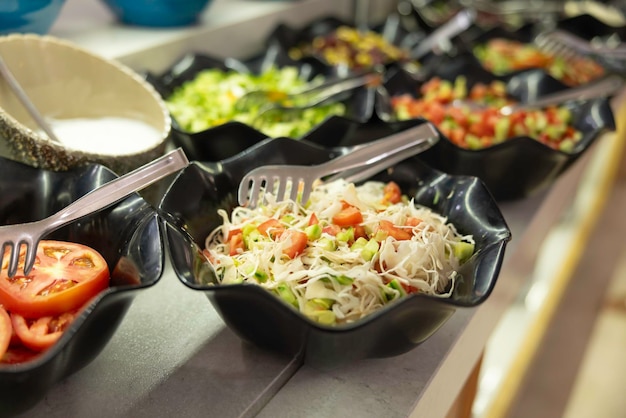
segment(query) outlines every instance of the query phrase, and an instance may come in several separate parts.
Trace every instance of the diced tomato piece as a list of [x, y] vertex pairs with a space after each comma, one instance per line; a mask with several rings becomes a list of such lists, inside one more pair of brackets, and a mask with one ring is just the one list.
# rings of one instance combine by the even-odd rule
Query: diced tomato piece
[[392, 181], [386, 184], [383, 189], [383, 203], [388, 203], [395, 204], [400, 202], [402, 195], [401, 190], [398, 184]]
[[322, 232], [330, 235], [335, 236], [341, 231], [341, 227], [337, 225], [333, 224], [330, 224], [322, 228]]
[[367, 239], [368, 237], [364, 227], [361, 225], [357, 225], [353, 227], [354, 229], [354, 240], [358, 240], [357, 239], [362, 237]]
[[308, 239], [307, 235], [304, 232], [292, 229], [288, 229], [280, 236], [280, 241], [286, 243], [283, 249], [283, 254], [287, 255], [291, 259], [295, 258], [295, 257], [303, 252], [307, 245]]
[[12, 324], [9, 315], [4, 308], [0, 304], [0, 359], [3, 357], [8, 348], [12, 338], [13, 332]]
[[319, 221], [315, 213], [312, 213], [310, 217], [308, 225], [315, 225], [319, 223]]
[[344, 227], [357, 225], [363, 222], [363, 216], [361, 212], [357, 207], [350, 206], [335, 214], [332, 219], [332, 222], [336, 225]]
[[395, 225], [391, 222], [386, 220], [381, 220], [379, 223], [379, 230], [386, 232], [390, 236], [397, 240], [410, 240], [412, 236], [412, 233], [406, 230]]
[[410, 217], [405, 221], [405, 225], [408, 226], [413, 227], [417, 226], [421, 223], [423, 222], [422, 219], [414, 217]]
[[281, 235], [285, 230], [284, 225], [278, 220], [274, 218], [271, 218], [266, 221], [262, 222], [257, 228], [262, 235], [268, 236], [274, 239]]
[[226, 239], [226, 241], [230, 241], [230, 239], [235, 235], [243, 233], [241, 232], [243, 231], [239, 228], [233, 228], [229, 230], [228, 235]]
[[232, 256], [236, 255], [243, 251], [244, 251], [243, 233], [238, 233], [240, 234], [233, 235], [229, 241], [230, 250], [229, 251], [229, 255]]

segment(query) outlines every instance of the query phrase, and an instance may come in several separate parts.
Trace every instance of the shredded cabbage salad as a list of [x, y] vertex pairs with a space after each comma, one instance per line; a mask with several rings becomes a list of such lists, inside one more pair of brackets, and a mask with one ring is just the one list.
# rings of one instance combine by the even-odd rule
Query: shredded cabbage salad
[[310, 82], [300, 77], [297, 67], [282, 67], [284, 68], [270, 67], [258, 75], [232, 71], [224, 71], [220, 69], [207, 69], [198, 73], [195, 78], [181, 85], [165, 100], [170, 112], [182, 129], [193, 134], [232, 121], [237, 121], [254, 127], [270, 137], [284, 137], [299, 138], [331, 115], [344, 115], [346, 111], [344, 104], [339, 102], [325, 104], [304, 110], [296, 116], [286, 113], [284, 117], [274, 114], [267, 117], [259, 117], [261, 104], [239, 111], [235, 108], [236, 101], [250, 91], [263, 90], [289, 94], [300, 91], [324, 80], [320, 75]]
[[306, 207], [293, 200], [278, 201], [271, 193], [265, 193], [263, 202], [256, 208], [236, 207], [230, 215], [224, 210], [218, 210], [224, 222], [207, 236], [204, 252], [216, 271], [220, 284], [250, 283], [264, 287], [314, 321], [327, 325], [351, 323], [410, 293], [420, 293], [447, 298], [453, 291], [458, 269], [474, 252], [473, 236], [460, 234], [446, 218], [402, 195], [397, 184], [370, 181], [360, 185], [338, 180], [316, 186]]

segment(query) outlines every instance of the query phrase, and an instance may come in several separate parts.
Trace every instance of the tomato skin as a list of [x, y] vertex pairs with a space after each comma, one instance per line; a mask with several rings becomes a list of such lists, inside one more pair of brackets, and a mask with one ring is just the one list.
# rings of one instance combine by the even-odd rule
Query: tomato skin
[[274, 239], [281, 235], [284, 232], [285, 228], [282, 223], [278, 219], [271, 218], [266, 221], [262, 222], [257, 228], [262, 235], [265, 235]]
[[[58, 241], [44, 240], [38, 244], [36, 263], [28, 276], [18, 275], [9, 279], [5, 263], [0, 272], [0, 303], [12, 314], [18, 314], [27, 318], [36, 318], [59, 315], [65, 312], [75, 310], [81, 307], [90, 299], [108, 287], [110, 275], [106, 261], [98, 252], [91, 248], [82, 244]], [[5, 255], [4, 260], [9, 260]]]
[[289, 245], [283, 248], [283, 254], [287, 255], [291, 259], [295, 258], [298, 255], [303, 252], [307, 245], [308, 241], [308, 237], [304, 232], [296, 230], [288, 229], [280, 236], [280, 241], [289, 241]]
[[[43, 317], [30, 321], [19, 314], [11, 313], [11, 321], [17, 335], [24, 346], [32, 350], [38, 351], [42, 351], [53, 345], [61, 336], [65, 330], [76, 316], [72, 313], [66, 312], [55, 318], [50, 316]], [[51, 326], [56, 329], [50, 330]]]
[[410, 240], [412, 236], [412, 233], [402, 228], [398, 227], [391, 222], [385, 220], [381, 220], [379, 224], [379, 230], [386, 232], [390, 236], [397, 240]]
[[1, 360], [8, 349], [10, 343], [12, 339], [13, 329], [10, 317], [4, 308], [0, 305], [0, 358]]
[[401, 202], [402, 194], [400, 188], [397, 183], [392, 181], [386, 184], [383, 189], [384, 196], [383, 199], [383, 203], [388, 203], [395, 204]]
[[342, 226], [354, 226], [359, 224], [363, 222], [363, 216], [359, 209], [352, 206], [348, 206], [333, 216], [332, 221], [335, 225]]

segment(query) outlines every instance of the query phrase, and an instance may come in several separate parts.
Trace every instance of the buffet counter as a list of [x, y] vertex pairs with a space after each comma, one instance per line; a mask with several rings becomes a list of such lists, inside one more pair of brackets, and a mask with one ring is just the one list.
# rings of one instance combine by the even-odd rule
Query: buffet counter
[[[353, 416], [362, 418], [395, 417], [446, 417], [460, 394], [472, 396], [472, 382], [491, 333], [528, 280], [543, 242], [553, 226], [565, 216], [592, 170], [610, 180], [612, 165], [593, 163], [617, 157], [624, 141], [622, 133], [605, 135], [548, 190], [530, 198], [502, 204], [501, 208], [513, 235], [497, 285], [488, 300], [478, 308], [458, 310], [444, 326], [422, 345], [407, 353], [396, 357], [363, 361], [335, 370], [318, 370], [302, 364], [297, 360], [261, 351], [242, 342], [222, 321], [204, 295], [186, 287], [177, 279], [168, 261], [162, 278], [156, 285], [139, 293], [117, 332], [102, 352], [91, 364], [56, 385], [39, 404], [24, 415], [31, 417], [100, 416], [115, 417], [173, 416], [180, 417], [305, 417]], [[95, 0], [70, 0], [50, 34], [65, 38], [104, 56], [118, 59], [137, 70], [160, 71], [188, 51], [202, 51], [223, 56], [245, 56], [260, 49], [262, 36], [281, 20], [297, 25], [321, 15], [351, 16], [353, 2], [345, 0], [306, 0], [295, 2], [276, 2], [216, 0], [197, 27], [181, 29], [155, 30], [120, 26]], [[372, 20], [387, 13], [385, 1], [372, 1], [370, 6]], [[467, 409], [460, 408], [457, 416], [468, 416]]]

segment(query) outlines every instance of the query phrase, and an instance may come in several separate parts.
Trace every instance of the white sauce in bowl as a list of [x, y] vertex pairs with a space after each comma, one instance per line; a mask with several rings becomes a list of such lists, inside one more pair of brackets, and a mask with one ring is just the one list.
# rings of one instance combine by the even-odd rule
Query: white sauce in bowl
[[118, 117], [103, 117], [97, 118], [49, 119], [50, 126], [62, 144], [70, 149], [91, 153], [110, 155], [122, 155], [140, 152], [155, 146], [161, 141], [162, 132], [145, 122], [134, 119]]

